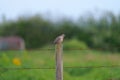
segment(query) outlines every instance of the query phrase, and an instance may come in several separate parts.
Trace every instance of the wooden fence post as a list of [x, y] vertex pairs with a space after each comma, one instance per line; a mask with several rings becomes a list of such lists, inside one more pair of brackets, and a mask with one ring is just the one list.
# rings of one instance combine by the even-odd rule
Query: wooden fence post
[[63, 47], [62, 43], [57, 43], [55, 47], [56, 53], [56, 80], [63, 80], [63, 62], [62, 57]]

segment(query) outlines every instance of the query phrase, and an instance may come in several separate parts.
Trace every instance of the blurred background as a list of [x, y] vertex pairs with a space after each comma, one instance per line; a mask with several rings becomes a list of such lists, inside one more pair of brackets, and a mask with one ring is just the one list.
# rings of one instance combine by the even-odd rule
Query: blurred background
[[32, 49], [41, 47], [48, 44], [52, 44], [55, 37], [63, 33], [67, 36], [65, 40], [75, 39], [79, 41], [82, 41], [87, 47], [92, 48], [102, 48], [105, 50], [120, 51], [120, 36], [119, 38], [120, 30], [120, 20], [119, 5], [119, 1], [108, 1], [100, 0], [102, 1], [90, 0], [92, 1], [88, 0], [81, 1], [81, 0], [62, 1], [50, 0], [52, 1], [47, 0], [43, 1], [36, 0], [34, 1], [30, 0], [22, 1], [23, 0], [19, 1], [14, 0], [10, 1], [4, 0], [5, 1], [1, 1], [0, 6], [0, 36], [17, 36], [22, 37], [25, 41], [26, 47], [27, 49], [32, 48]]
[[[22, 54], [18, 51], [9, 52], [0, 51], [1, 62], [0, 65], [2, 67], [21, 67], [19, 68], [26, 67], [38, 67], [38, 65], [43, 66], [41, 67], [46, 67], [46, 65], [50, 66], [50, 67], [55, 65], [54, 56], [54, 50], [48, 52], [48, 49], [54, 49], [54, 45], [53, 42], [56, 36], [60, 35], [64, 33], [65, 34], [64, 47], [64, 53], [70, 53], [68, 54], [64, 54], [64, 66], [93, 66], [120, 64], [119, 60], [120, 58], [120, 36], [119, 38], [120, 32], [120, 1], [116, 0], [112, 1], [113, 0], [42, 0], [44, 1], [38, 0], [1, 0], [0, 3], [0, 50], [5, 49], [12, 49], [10, 50], [19, 49], [24, 49], [29, 50], [27, 51], [23, 51]], [[65, 69], [64, 74], [64, 80], [85, 80], [89, 78], [91, 80], [119, 80], [120, 78], [119, 73], [120, 75], [120, 68], [108, 69], [93, 69], [89, 68], [85, 69], [78, 69]], [[10, 71], [5, 69], [1, 70], [0, 76], [1, 80], [38, 80], [48, 80], [45, 75], [49, 76], [49, 80], [55, 79], [55, 71], [47, 71], [46, 74], [44, 70], [19, 71]], [[22, 44], [23, 47], [21, 48], [16, 45], [12, 44]], [[77, 49], [73, 51], [66, 51], [66, 49]], [[11, 77], [11, 72], [16, 77]], [[44, 51], [38, 50], [42, 48]], [[35, 51], [29, 51], [30, 49]], [[20, 73], [17, 76], [16, 73]], [[52, 58], [50, 57], [52, 53]], [[13, 64], [11, 63], [13, 59]], [[16, 46], [19, 48], [14, 47]], [[82, 49], [79, 51], [77, 50]]]

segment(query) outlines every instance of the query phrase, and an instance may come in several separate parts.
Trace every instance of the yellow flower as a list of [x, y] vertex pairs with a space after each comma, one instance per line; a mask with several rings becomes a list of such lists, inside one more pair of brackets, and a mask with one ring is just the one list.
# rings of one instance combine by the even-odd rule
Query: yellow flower
[[13, 60], [13, 64], [17, 65], [18, 66], [22, 65], [21, 64], [21, 62], [19, 58], [14, 58]]

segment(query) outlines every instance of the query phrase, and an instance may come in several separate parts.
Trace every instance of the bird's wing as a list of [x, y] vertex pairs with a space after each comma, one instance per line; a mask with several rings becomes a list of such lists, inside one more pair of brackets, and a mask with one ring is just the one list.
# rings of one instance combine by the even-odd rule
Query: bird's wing
[[60, 37], [58, 37], [54, 40], [54, 44], [56, 44], [60, 39]]

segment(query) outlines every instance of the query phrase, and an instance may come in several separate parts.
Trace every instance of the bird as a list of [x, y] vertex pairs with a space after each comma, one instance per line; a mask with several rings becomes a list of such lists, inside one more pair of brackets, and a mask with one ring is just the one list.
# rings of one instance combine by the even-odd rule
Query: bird
[[55, 41], [54, 39], [54, 44], [57, 44], [62, 43], [65, 36], [65, 34], [61, 34], [60, 36], [56, 37]]

